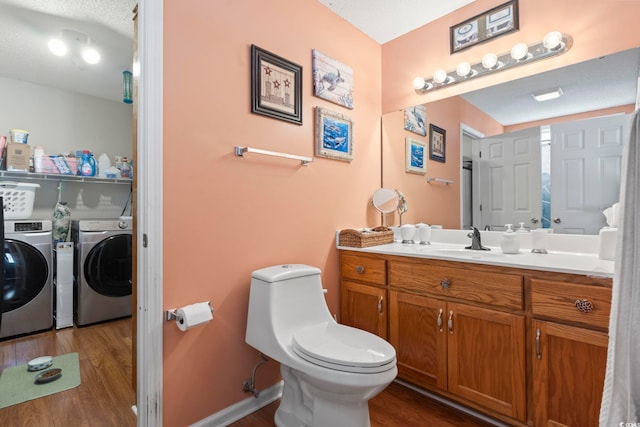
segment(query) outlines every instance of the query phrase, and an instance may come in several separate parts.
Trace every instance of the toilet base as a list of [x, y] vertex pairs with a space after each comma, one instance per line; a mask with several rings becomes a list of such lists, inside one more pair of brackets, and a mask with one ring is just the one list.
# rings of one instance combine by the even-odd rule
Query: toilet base
[[[314, 379], [303, 373], [281, 364], [281, 373], [284, 383], [283, 392], [280, 405], [275, 414], [275, 423], [279, 427], [370, 427], [368, 400], [376, 395], [386, 387], [395, 378], [395, 371], [389, 377], [389, 381], [374, 387], [355, 387], [351, 390], [345, 390], [345, 386], [336, 386], [341, 390], [329, 390], [321, 389], [314, 385]], [[320, 378], [318, 382], [324, 382]]]

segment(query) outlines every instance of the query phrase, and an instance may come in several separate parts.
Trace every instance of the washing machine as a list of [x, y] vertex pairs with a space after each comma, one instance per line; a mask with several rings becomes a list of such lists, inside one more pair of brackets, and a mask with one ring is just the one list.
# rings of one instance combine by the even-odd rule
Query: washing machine
[[82, 220], [72, 220], [71, 231], [71, 238], [75, 245], [74, 268], [74, 320], [77, 326], [82, 326], [132, 315], [132, 222], [130, 218], [120, 218], [118, 219]]
[[35, 221], [28, 220], [24, 221], [4, 221], [5, 240], [4, 245], [4, 262], [5, 266], [4, 283], [1, 295], [3, 299], [0, 323], [0, 338], [9, 337], [31, 333], [52, 328], [53, 322], [53, 273], [52, 224], [51, 220], [41, 220]]

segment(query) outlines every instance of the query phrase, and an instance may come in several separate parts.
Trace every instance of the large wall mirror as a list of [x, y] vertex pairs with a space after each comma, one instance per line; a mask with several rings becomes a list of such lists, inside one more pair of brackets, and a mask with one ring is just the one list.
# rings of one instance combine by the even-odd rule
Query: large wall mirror
[[[419, 129], [404, 123], [413, 120], [413, 107], [383, 115], [382, 125], [382, 182], [384, 187], [397, 189], [404, 192], [409, 209], [403, 221], [442, 224], [446, 228], [467, 228], [471, 226], [501, 231], [506, 223], [523, 224], [527, 228], [552, 228], [557, 233], [596, 234], [601, 227], [607, 225], [602, 211], [617, 201], [620, 181], [620, 162], [627, 115], [635, 109], [640, 62], [640, 47], [450, 98], [424, 104], [418, 107], [426, 112], [426, 118]], [[426, 144], [426, 173], [406, 173], [405, 147], [409, 140]], [[446, 162], [429, 160], [430, 124], [446, 130]], [[538, 102], [533, 95], [560, 88], [561, 97]]]

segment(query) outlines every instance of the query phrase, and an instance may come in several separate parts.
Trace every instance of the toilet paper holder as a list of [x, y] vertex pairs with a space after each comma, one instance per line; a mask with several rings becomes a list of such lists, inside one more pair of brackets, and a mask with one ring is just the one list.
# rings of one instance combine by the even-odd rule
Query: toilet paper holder
[[[171, 308], [173, 309], [169, 309], [165, 310], [165, 315], [164, 317], [165, 321], [176, 321], [176, 320], [180, 322], [182, 320], [180, 316], [177, 313], [178, 308]], [[214, 309], [215, 308], [211, 307], [210, 301], [207, 301], [207, 305], [208, 304], [212, 314], [214, 313]]]

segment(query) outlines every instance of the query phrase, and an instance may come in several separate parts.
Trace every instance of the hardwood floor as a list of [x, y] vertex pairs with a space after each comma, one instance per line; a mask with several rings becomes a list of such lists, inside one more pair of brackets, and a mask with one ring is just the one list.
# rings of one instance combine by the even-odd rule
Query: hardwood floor
[[[393, 383], [377, 396], [370, 400], [369, 404], [371, 427], [485, 427], [493, 425], [456, 410], [433, 400], [411, 389], [397, 383]], [[274, 416], [280, 401], [276, 401], [258, 411], [230, 425], [230, 427], [275, 427]]]
[[0, 341], [0, 371], [5, 368], [23, 364], [36, 357], [46, 355], [55, 356], [78, 351], [80, 362], [81, 384], [76, 388], [8, 407], [0, 410], [0, 426], [49, 427], [89, 426], [93, 427], [136, 426], [136, 418], [131, 409], [135, 402], [135, 392], [131, 386], [132, 364], [132, 332], [131, 317], [79, 328], [75, 327], [48, 331], [19, 338]]
[[[50, 331], [19, 338], [0, 341], [0, 369], [27, 363], [31, 359], [44, 355], [60, 355], [71, 352], [79, 352], [82, 383], [76, 388], [5, 408], [0, 410], [0, 426], [15, 427], [78, 427], [82, 426], [101, 427], [124, 427], [136, 425], [136, 418], [131, 409], [135, 402], [135, 393], [131, 386], [132, 364], [131, 352], [132, 340], [131, 317], [80, 328], [75, 327]], [[393, 383], [370, 402], [371, 427], [484, 427], [490, 424], [448, 407], [402, 385]], [[231, 427], [274, 427], [274, 415], [279, 403], [277, 401], [232, 424]]]

